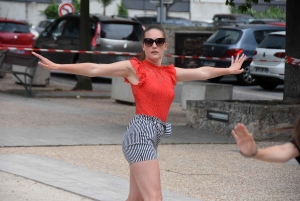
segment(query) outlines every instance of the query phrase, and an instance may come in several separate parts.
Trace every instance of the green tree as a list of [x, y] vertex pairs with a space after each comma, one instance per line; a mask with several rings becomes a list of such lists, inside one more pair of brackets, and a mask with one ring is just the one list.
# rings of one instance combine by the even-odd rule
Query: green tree
[[242, 11], [235, 7], [231, 7], [230, 11], [232, 12], [230, 13], [246, 14], [252, 16], [257, 19], [269, 18], [276, 19], [285, 20], [286, 18], [286, 12], [281, 8], [277, 6], [270, 6], [270, 7], [266, 9], [267, 10], [260, 12], [261, 11], [257, 11], [252, 8], [247, 8], [247, 9]]
[[73, 0], [73, 3], [72, 3], [75, 9], [75, 12], [80, 12], [80, 1], [78, 0]]
[[50, 4], [49, 4], [45, 10], [41, 12], [46, 16], [47, 19], [55, 19], [59, 17], [58, 13], [58, 9], [59, 5], [57, 4], [52, 3]]
[[[300, 0], [287, 0], [286, 3], [286, 55], [295, 58], [300, 59], [300, 50], [299, 52], [300, 42], [299, 38], [300, 32], [300, 27], [298, 21], [300, 15], [299, 11], [300, 5]], [[299, 77], [300, 73], [300, 67], [292, 64], [286, 63], [285, 66], [284, 90], [283, 97], [283, 102], [290, 103], [295, 103], [300, 104], [300, 81]], [[251, 7], [253, 3], [258, 3], [258, 0], [245, 0], [245, 4], [237, 8], [244, 11]], [[235, 6], [234, 0], [226, 0], [226, 5]], [[264, 2], [270, 2], [270, 0], [264, 0]]]
[[123, 3], [123, 2], [122, 0], [119, 6], [118, 4], [118, 15], [121, 16], [128, 17], [128, 10]]

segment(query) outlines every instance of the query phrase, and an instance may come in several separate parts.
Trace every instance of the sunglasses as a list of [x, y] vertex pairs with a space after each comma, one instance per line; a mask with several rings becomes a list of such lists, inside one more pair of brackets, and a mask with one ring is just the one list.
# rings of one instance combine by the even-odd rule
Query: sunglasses
[[154, 39], [149, 38], [145, 38], [144, 40], [144, 44], [148, 47], [151, 47], [153, 45], [154, 41], [158, 47], [159, 47], [163, 46], [165, 42], [165, 38], [158, 38], [154, 40]]

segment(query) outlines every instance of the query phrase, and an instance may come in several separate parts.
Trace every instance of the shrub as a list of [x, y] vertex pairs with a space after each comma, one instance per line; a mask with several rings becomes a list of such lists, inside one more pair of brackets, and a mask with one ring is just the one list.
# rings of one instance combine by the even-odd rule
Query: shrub
[[286, 19], [286, 13], [284, 10], [277, 6], [270, 6], [269, 8], [262, 12], [261, 11], [257, 11], [251, 8], [246, 9], [245, 11], [241, 11], [240, 9], [233, 7], [231, 7], [231, 13], [245, 14], [250, 15], [257, 19], [268, 18], [284, 20]]

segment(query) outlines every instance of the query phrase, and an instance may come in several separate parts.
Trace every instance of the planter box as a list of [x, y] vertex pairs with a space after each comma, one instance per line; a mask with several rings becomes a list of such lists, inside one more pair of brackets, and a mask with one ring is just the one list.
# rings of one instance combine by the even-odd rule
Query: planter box
[[121, 101], [129, 103], [135, 103], [135, 101], [132, 92], [130, 84], [124, 82], [124, 78], [113, 77], [112, 80], [111, 98], [117, 100], [117, 101]]
[[300, 105], [285, 104], [281, 101], [187, 101], [187, 124], [197, 129], [220, 135], [231, 136], [231, 131], [237, 123], [243, 123], [253, 135], [255, 140], [287, 141], [291, 139], [293, 133], [292, 131], [276, 132], [266, 132], [269, 130], [294, 125], [300, 113]]
[[220, 84], [201, 82], [185, 82], [183, 85], [181, 102], [181, 106], [183, 110], [186, 110], [186, 101], [189, 100], [232, 100], [233, 89], [232, 85]]

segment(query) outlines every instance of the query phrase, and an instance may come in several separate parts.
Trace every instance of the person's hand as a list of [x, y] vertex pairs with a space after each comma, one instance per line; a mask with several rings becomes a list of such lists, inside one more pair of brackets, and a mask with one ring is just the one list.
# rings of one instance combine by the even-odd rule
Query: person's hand
[[234, 130], [232, 130], [232, 134], [236, 142], [238, 147], [243, 155], [250, 157], [256, 154], [257, 152], [256, 144], [253, 138], [252, 134], [250, 134], [244, 125], [239, 123], [234, 128]]
[[235, 59], [234, 58], [232, 55], [231, 60], [231, 66], [229, 68], [231, 72], [231, 74], [239, 74], [243, 72], [244, 70], [245, 69], [241, 69], [241, 67], [246, 58], [246, 55], [242, 54], [240, 57], [239, 53]]
[[34, 52], [32, 52], [33, 55], [37, 57], [42, 61], [38, 62], [39, 65], [47, 69], [52, 70], [57, 70], [58, 68], [58, 64], [52, 62], [46, 58]]

